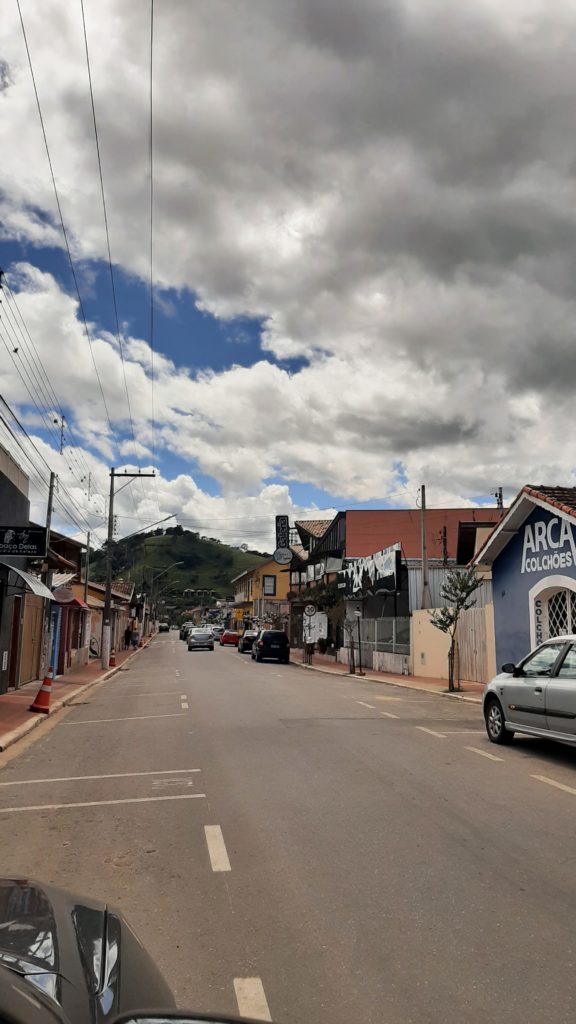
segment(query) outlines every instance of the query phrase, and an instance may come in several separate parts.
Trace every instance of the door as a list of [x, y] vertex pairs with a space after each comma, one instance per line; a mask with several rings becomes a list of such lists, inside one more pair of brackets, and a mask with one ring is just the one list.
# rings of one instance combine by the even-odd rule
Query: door
[[20, 673], [20, 680], [21, 684], [37, 679], [40, 671], [40, 659], [42, 636], [43, 598], [26, 593], [24, 608], [24, 614], [22, 634], [22, 643]]
[[549, 681], [546, 693], [546, 713], [548, 727], [550, 731], [576, 737], [576, 644], [570, 644], [553, 678]]
[[521, 726], [546, 730], [547, 724], [545, 700], [550, 678], [560, 655], [566, 647], [565, 643], [548, 643], [531, 654], [522, 662], [519, 676], [510, 678], [505, 684], [504, 695], [506, 703], [505, 713], [509, 723]]

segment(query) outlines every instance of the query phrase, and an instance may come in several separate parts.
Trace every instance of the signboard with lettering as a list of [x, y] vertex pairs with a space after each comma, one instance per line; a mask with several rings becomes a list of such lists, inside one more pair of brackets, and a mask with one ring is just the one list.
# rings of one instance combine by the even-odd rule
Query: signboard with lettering
[[27, 527], [21, 526], [0, 526], [0, 558], [5, 556], [16, 557], [42, 557], [46, 555], [46, 527]]
[[276, 515], [276, 548], [289, 548], [289, 532], [290, 534], [289, 525], [289, 517], [286, 515]]
[[527, 573], [558, 570], [576, 567], [576, 547], [572, 525], [568, 521], [554, 515], [546, 521], [542, 520], [527, 524], [524, 528], [521, 567], [521, 573]]

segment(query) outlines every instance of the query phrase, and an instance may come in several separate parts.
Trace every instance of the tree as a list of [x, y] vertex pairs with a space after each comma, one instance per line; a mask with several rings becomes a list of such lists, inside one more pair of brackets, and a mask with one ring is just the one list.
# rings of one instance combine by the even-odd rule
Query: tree
[[450, 637], [450, 646], [448, 659], [449, 677], [449, 690], [454, 692], [454, 666], [457, 628], [461, 613], [475, 605], [474, 593], [482, 586], [482, 579], [477, 576], [475, 570], [471, 569], [455, 569], [449, 572], [441, 588], [441, 596], [445, 603], [441, 608], [434, 611], [431, 615], [430, 620], [434, 626]]

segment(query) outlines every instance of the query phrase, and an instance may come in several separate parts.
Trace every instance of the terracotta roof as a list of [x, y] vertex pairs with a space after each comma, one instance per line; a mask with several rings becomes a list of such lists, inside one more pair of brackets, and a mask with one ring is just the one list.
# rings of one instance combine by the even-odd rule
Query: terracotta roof
[[131, 597], [134, 590], [135, 584], [130, 581], [112, 581], [112, 593], [128, 597]]
[[295, 522], [296, 528], [301, 528], [312, 536], [320, 539], [334, 520], [330, 519], [328, 520], [313, 520], [299, 521]]
[[546, 502], [568, 515], [576, 515], [576, 487], [566, 487], [539, 485], [527, 485], [523, 488], [523, 492], [533, 497]]

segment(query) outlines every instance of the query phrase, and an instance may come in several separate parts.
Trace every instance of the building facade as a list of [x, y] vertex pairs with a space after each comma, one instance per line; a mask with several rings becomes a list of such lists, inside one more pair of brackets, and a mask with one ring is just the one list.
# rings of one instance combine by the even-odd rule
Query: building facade
[[507, 662], [518, 662], [529, 650], [548, 638], [576, 631], [576, 488], [525, 486], [477, 556], [476, 564], [492, 566], [492, 574], [496, 658], [498, 667]]
[[234, 601], [231, 618], [231, 628], [241, 629], [259, 626], [263, 628], [270, 627], [281, 622], [286, 625], [289, 613], [288, 595], [290, 584], [290, 574], [289, 567], [279, 565], [271, 559], [250, 570], [247, 570], [232, 580], [234, 587]]

